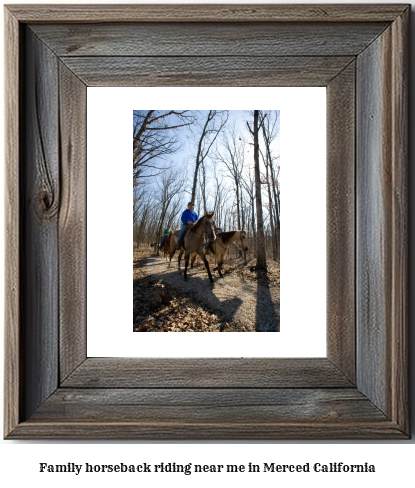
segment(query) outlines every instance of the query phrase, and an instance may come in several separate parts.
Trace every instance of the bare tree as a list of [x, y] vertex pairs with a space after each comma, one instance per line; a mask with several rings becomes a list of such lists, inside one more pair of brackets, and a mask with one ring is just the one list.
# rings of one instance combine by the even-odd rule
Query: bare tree
[[[187, 111], [134, 111], [134, 143], [133, 218], [135, 243], [159, 241], [164, 225], [180, 227], [180, 217], [183, 210], [183, 192], [195, 203], [196, 212], [201, 213], [205, 210], [216, 210], [216, 224], [224, 230], [245, 228], [250, 236], [249, 252], [257, 258], [258, 270], [267, 268], [265, 253], [269, 253], [272, 245], [272, 259], [279, 259], [279, 181], [278, 148], [275, 143], [279, 128], [279, 113], [272, 111], [252, 111], [250, 120], [246, 124], [253, 139], [236, 125], [225, 132], [228, 115], [227, 111], [205, 111], [201, 112]], [[194, 148], [194, 172], [187, 186], [181, 169], [188, 160], [177, 164], [178, 171], [174, 173], [172, 166], [174, 159], [169, 159], [185, 140], [180, 133], [187, 124], [189, 129], [182, 133], [193, 140]], [[253, 157], [248, 143], [253, 146]], [[154, 179], [144, 177], [154, 175]]]
[[174, 222], [177, 217], [178, 216], [181, 209], [181, 201], [180, 197], [172, 201], [170, 210], [169, 211], [166, 215], [166, 221], [168, 226], [173, 228], [174, 226]]
[[256, 270], [267, 270], [264, 229], [263, 220], [260, 173], [259, 156], [259, 139], [258, 135], [259, 131], [259, 111], [254, 109], [254, 114], [253, 129], [247, 121], [248, 128], [253, 137], [254, 143], [254, 161], [255, 183], [255, 189], [257, 221], [257, 263]]
[[197, 186], [199, 170], [204, 163], [208, 155], [220, 132], [226, 124], [228, 117], [228, 111], [222, 111], [210, 110], [207, 115], [205, 121], [200, 125], [199, 123], [199, 135], [195, 160], [195, 166], [192, 190], [191, 197], [191, 201], [194, 201], [196, 197]]
[[[269, 200], [271, 216], [271, 227], [275, 244], [275, 248], [274, 259], [279, 260], [280, 254], [280, 220], [279, 209], [280, 205], [279, 196], [279, 185], [278, 181], [279, 171], [279, 167], [275, 168], [275, 161], [279, 159], [279, 155], [274, 157], [272, 149], [272, 144], [279, 132], [279, 111], [260, 112], [260, 120], [265, 147], [265, 156], [263, 155], [264, 163], [266, 167], [266, 180], [268, 187]], [[274, 244], [273, 249], [274, 252]]]
[[[162, 229], [165, 224], [166, 217], [170, 206], [173, 200], [182, 192], [186, 176], [182, 174], [181, 176], [177, 171], [170, 169], [162, 173], [161, 179], [158, 183], [158, 204], [157, 208], [159, 209], [158, 225], [156, 231], [156, 241], [159, 242], [161, 238]], [[157, 248], [157, 254], [159, 251], [157, 246]]]
[[140, 178], [147, 176], [153, 176], [160, 173], [164, 168], [160, 166], [160, 161], [165, 159], [169, 155], [173, 153], [180, 147], [180, 143], [177, 132], [179, 128], [191, 125], [194, 121], [192, 113], [188, 111], [158, 111], [154, 110], [144, 111], [135, 110], [133, 113], [133, 178], [136, 182]]
[[146, 188], [145, 187], [137, 185], [133, 187], [133, 224], [136, 224], [138, 218], [142, 207], [145, 201], [146, 192]]
[[134, 241], [139, 245], [143, 242], [149, 239], [148, 227], [152, 211], [154, 207], [154, 200], [153, 195], [150, 194], [144, 201], [140, 211], [139, 217], [134, 227]]
[[225, 132], [222, 138], [221, 151], [218, 151], [216, 155], [217, 160], [221, 162], [225, 166], [227, 170], [226, 174], [232, 179], [235, 186], [237, 219], [237, 225], [238, 229], [241, 229], [242, 219], [241, 191], [242, 181], [242, 176], [244, 167], [245, 147], [245, 142], [241, 135], [236, 133], [235, 126], [233, 128]]
[[269, 173], [269, 166], [267, 158], [265, 158], [261, 152], [263, 158], [266, 169], [266, 173], [265, 182], [267, 184], [268, 196], [268, 204], [269, 216], [271, 232], [271, 242], [273, 258], [276, 262], [278, 259], [278, 251], [277, 247], [278, 239], [276, 231], [276, 228], [273, 215], [273, 208], [274, 206], [272, 198], [271, 187]]
[[253, 170], [252, 168], [249, 168], [249, 171], [246, 177], [242, 180], [245, 191], [249, 199], [250, 219], [251, 223], [250, 226], [252, 230], [253, 236], [256, 243], [256, 231], [255, 208], [255, 180]]
[[202, 174], [200, 185], [201, 194], [203, 202], [204, 212], [205, 214], [207, 211], [207, 203], [206, 186], [207, 182], [206, 169], [205, 161], [204, 160], [201, 164]]
[[225, 207], [224, 209], [225, 203], [228, 198], [230, 190], [224, 185], [223, 181], [223, 177], [219, 177], [219, 173], [215, 171], [214, 177], [215, 181], [214, 202], [213, 208], [215, 212], [215, 219], [217, 226], [223, 228], [225, 225], [224, 215], [226, 214]]

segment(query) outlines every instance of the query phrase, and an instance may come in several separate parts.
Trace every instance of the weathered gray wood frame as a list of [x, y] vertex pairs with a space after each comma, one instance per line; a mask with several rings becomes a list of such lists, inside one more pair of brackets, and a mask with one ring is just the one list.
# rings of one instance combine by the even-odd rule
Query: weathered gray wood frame
[[[403, 439], [409, 436], [407, 377], [407, 63], [409, 5], [182, 5], [28, 6], [6, 5], [6, 233], [6, 362], [4, 435], [9, 439], [49, 438], [186, 439], [329, 439], [340, 438]], [[119, 85], [124, 86], [210, 85], [293, 86], [327, 86], [328, 160], [328, 231], [327, 359], [111, 359], [86, 357], [85, 195], [85, 148], [86, 86]]]

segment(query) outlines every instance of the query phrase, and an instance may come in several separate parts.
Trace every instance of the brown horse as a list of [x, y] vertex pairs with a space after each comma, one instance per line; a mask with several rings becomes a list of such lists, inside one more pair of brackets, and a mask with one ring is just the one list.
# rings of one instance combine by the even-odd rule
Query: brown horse
[[[235, 242], [241, 247], [243, 251], [248, 251], [247, 238], [247, 233], [243, 230], [238, 230], [234, 231], [223, 232], [217, 235], [217, 237], [215, 241], [211, 243], [218, 265], [218, 270], [220, 277], [223, 277], [222, 271], [221, 271], [224, 259], [224, 255], [230, 244]], [[191, 260], [195, 259], [196, 256]]]
[[165, 240], [163, 244], [164, 256], [167, 261], [167, 259], [168, 255], [170, 254], [170, 250], [171, 240], [172, 233], [170, 233]]
[[[178, 259], [178, 269], [181, 274], [181, 259], [184, 253], [185, 255], [185, 262], [184, 279], [187, 280], [187, 270], [191, 253], [197, 253], [204, 263], [207, 270], [210, 282], [213, 283], [213, 280], [207, 259], [206, 259], [204, 247], [206, 234], [213, 243], [216, 239], [214, 217], [214, 212], [206, 212], [206, 214], [197, 221], [187, 232], [181, 242], [181, 247]], [[176, 250], [177, 242], [177, 237], [176, 232], [174, 232], [171, 239], [170, 248], [170, 258], [168, 268], [170, 268], [171, 262]]]

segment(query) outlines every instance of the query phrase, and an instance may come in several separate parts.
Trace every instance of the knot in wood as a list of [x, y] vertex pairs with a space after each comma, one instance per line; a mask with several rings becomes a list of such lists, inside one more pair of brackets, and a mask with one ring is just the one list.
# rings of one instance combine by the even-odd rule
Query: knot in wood
[[51, 218], [57, 214], [58, 209], [58, 205], [53, 191], [44, 188], [39, 191], [38, 195], [36, 207], [37, 213], [41, 218]]

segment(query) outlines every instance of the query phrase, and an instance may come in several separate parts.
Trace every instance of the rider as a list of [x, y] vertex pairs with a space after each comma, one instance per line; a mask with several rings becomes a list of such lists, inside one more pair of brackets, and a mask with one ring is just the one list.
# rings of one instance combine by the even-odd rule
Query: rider
[[161, 250], [166, 239], [171, 232], [171, 230], [170, 226], [167, 226], [165, 230], [164, 228], [163, 235], [163, 236], [160, 243], [160, 248]]
[[198, 215], [194, 211], [194, 205], [193, 201], [188, 203], [188, 208], [183, 212], [181, 217], [182, 225], [182, 226], [179, 232], [177, 243], [177, 250], [180, 250], [180, 242], [187, 228], [192, 226], [198, 219]]
[[[206, 241], [205, 247], [205, 251], [208, 255], [210, 251], [213, 255], [214, 253], [214, 251], [211, 242], [209, 238], [207, 238]], [[222, 229], [216, 226], [215, 233], [217, 235], [221, 233], [222, 233]]]

